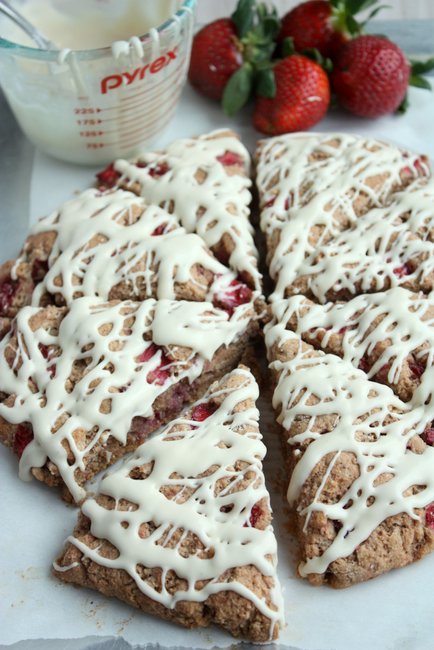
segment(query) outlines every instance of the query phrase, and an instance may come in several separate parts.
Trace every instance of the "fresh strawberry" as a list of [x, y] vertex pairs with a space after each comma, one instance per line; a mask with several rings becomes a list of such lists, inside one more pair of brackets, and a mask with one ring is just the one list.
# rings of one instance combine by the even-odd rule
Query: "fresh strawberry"
[[404, 100], [410, 80], [411, 66], [404, 54], [398, 46], [382, 36], [364, 35], [356, 38], [343, 47], [335, 61], [335, 65], [332, 75], [332, 84], [340, 104], [349, 111], [361, 117], [375, 118], [396, 111]]
[[[334, 58], [344, 44], [348, 41], [350, 37], [360, 33], [367, 21], [362, 24], [358, 23], [353, 16], [361, 11], [377, 4], [376, 0], [309, 0], [298, 5], [286, 14], [282, 19], [282, 26], [278, 38], [278, 43], [282, 43], [285, 38], [291, 37], [296, 51], [301, 53], [305, 50], [315, 48], [325, 57]], [[378, 12], [381, 7], [375, 7], [367, 20]]]
[[272, 98], [258, 96], [253, 117], [253, 124], [260, 131], [266, 134], [280, 134], [288, 132], [307, 130], [323, 118], [330, 103], [330, 87], [327, 75], [319, 64], [302, 55], [291, 55], [278, 62], [274, 68], [276, 87], [276, 95]]
[[226, 85], [230, 78], [243, 64], [243, 58], [235, 24], [230, 18], [222, 18], [207, 25], [198, 32], [193, 41], [189, 74], [189, 79], [192, 85], [200, 92], [208, 97], [217, 100], [221, 99]]
[[264, 3], [257, 4], [256, 0], [239, 0], [236, 10], [230, 18], [222, 18], [208, 24], [199, 31], [193, 40], [189, 73], [189, 81], [201, 94], [216, 100], [222, 100], [224, 110], [229, 115], [233, 114], [247, 102], [251, 95], [254, 86], [264, 84], [263, 78], [269, 78], [267, 67], [275, 48], [275, 39], [281, 26], [275, 9], [269, 11]]

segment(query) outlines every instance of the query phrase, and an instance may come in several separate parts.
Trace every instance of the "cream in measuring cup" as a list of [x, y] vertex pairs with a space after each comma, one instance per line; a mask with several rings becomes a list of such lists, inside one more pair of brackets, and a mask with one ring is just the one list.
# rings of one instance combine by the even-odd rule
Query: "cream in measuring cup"
[[15, 3], [19, 10], [57, 46], [59, 51], [45, 51], [34, 48], [25, 34], [6, 18], [0, 21], [0, 79], [3, 90], [18, 121], [29, 139], [43, 151], [61, 159], [83, 164], [104, 163], [118, 157], [126, 157], [149, 145], [169, 122], [176, 108], [186, 77], [193, 32], [195, 0], [74, 0], [25, 0]]

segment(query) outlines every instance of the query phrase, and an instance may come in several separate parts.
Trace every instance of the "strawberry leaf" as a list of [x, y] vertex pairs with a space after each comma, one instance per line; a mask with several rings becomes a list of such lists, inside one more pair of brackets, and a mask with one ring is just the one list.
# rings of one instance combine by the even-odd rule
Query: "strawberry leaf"
[[237, 113], [249, 100], [253, 87], [254, 67], [249, 63], [244, 63], [242, 67], [231, 76], [226, 86], [223, 94], [222, 103], [223, 110], [226, 115], [231, 117]]
[[409, 106], [409, 102], [408, 93], [407, 93], [404, 98], [400, 105], [396, 111], [397, 114], [405, 114]]
[[411, 66], [412, 75], [419, 75], [427, 73], [434, 69], [434, 57], [425, 61], [416, 61], [410, 60]]
[[[354, 15], [364, 10], [368, 9], [376, 4], [377, 4], [377, 0], [345, 0], [344, 4], [346, 9], [348, 13]], [[343, 2], [338, 2], [335, 6], [339, 6]]]
[[282, 46], [282, 54], [283, 58], [285, 58], [294, 54], [295, 54], [294, 40], [292, 37], [288, 37], [284, 39]]
[[410, 77], [409, 84], [411, 86], [416, 87], [428, 90], [432, 90], [432, 87], [429, 81], [423, 77], [421, 76], [417, 76], [413, 75]]
[[254, 23], [254, 11], [253, 11], [256, 0], [239, 0], [237, 7], [231, 18], [235, 24], [239, 38], [243, 38], [252, 30]]
[[362, 23], [360, 23], [361, 28], [364, 29], [365, 27], [372, 18], [376, 16], [379, 12], [385, 9], [391, 8], [391, 5], [380, 5], [372, 10], [367, 17]]
[[331, 73], [333, 69], [333, 64], [331, 59], [325, 57], [315, 48], [308, 48], [303, 50], [302, 54], [308, 58], [319, 64], [327, 73]]
[[256, 94], [268, 98], [274, 98], [276, 94], [276, 85], [275, 76], [271, 66], [258, 71], [256, 79]]
[[261, 3], [257, 8], [257, 12], [260, 31], [267, 40], [275, 41], [280, 31], [281, 25], [281, 21], [275, 8], [270, 11], [265, 3]]

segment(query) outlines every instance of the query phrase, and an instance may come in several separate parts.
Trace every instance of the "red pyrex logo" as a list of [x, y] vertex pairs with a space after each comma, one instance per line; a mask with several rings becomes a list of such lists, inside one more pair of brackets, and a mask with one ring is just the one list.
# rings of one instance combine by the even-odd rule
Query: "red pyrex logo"
[[124, 72], [120, 74], [110, 75], [101, 80], [101, 93], [106, 95], [108, 91], [118, 88], [123, 85], [130, 85], [137, 81], [143, 80], [148, 72], [151, 74], [156, 74], [170, 64], [170, 62], [177, 59], [178, 51], [178, 47], [163, 56], [159, 57], [152, 62], [136, 69], [131, 72]]

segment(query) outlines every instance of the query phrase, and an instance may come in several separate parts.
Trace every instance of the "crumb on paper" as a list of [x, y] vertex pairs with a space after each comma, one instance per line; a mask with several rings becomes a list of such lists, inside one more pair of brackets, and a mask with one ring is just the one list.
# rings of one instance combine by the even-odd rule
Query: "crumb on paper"
[[104, 622], [99, 615], [102, 614], [107, 607], [108, 603], [103, 602], [101, 603], [97, 603], [92, 600], [88, 598], [82, 603], [81, 609], [83, 613], [86, 618], [93, 621], [97, 629], [102, 629], [104, 626]]
[[134, 613], [129, 616], [129, 617], [116, 621], [116, 625], [118, 625], [119, 626], [116, 632], [117, 635], [121, 635], [124, 631], [126, 627], [130, 624], [134, 617]]
[[43, 570], [42, 567], [38, 567], [30, 566], [23, 570], [15, 570], [15, 574], [24, 580], [37, 580], [42, 579], [46, 577], [46, 571]]

